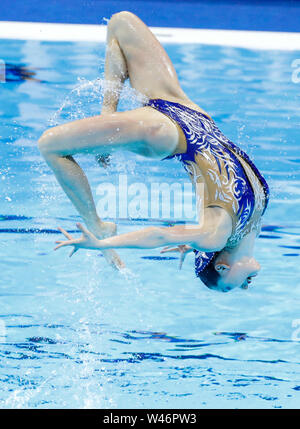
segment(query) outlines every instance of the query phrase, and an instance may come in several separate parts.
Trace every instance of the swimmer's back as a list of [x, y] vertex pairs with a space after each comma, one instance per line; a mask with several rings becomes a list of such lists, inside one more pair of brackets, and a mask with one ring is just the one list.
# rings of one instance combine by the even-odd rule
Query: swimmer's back
[[192, 102], [179, 103], [174, 101], [160, 99], [149, 100], [148, 105], [166, 115], [177, 124], [180, 138], [176, 152], [167, 158], [175, 157], [182, 162], [191, 179], [195, 183], [204, 182], [204, 207], [218, 206], [224, 208], [231, 216], [233, 223], [233, 233], [228, 242], [228, 246], [232, 246], [251, 230], [259, 227], [260, 220], [268, 204], [269, 190], [266, 181], [245, 152], [224, 136], [210, 116]]

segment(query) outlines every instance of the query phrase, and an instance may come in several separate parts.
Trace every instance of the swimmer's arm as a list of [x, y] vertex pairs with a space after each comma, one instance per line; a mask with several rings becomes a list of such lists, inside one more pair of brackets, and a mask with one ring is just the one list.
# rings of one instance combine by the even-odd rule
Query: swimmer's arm
[[204, 251], [217, 251], [223, 249], [232, 232], [232, 222], [231, 218], [224, 209], [217, 207], [212, 208], [206, 208], [203, 216], [203, 221], [201, 225], [178, 225], [171, 227], [160, 228], [158, 227], [151, 227], [121, 235], [111, 237], [103, 240], [99, 240], [99, 249], [118, 248], [138, 248], [142, 249], [149, 248], [154, 248], [171, 245], [188, 245], [197, 250]]
[[[172, 245], [189, 245], [196, 250], [207, 251], [217, 251], [223, 249], [232, 231], [232, 225], [229, 216], [219, 216], [213, 217], [213, 213], [209, 211], [210, 215], [207, 220], [203, 222], [203, 225], [178, 225], [171, 227], [160, 228], [158, 227], [150, 227], [100, 240], [96, 238], [93, 234], [80, 224], [77, 225], [83, 233], [82, 237], [75, 239], [72, 238], [67, 241], [57, 241], [58, 246], [55, 249], [65, 246], [74, 246], [74, 252], [80, 248], [104, 250], [105, 249], [128, 248], [145, 249], [149, 249]], [[69, 238], [64, 231], [62, 230], [65, 236]]]
[[119, 235], [108, 238], [102, 240], [98, 240], [98, 244], [97, 248], [101, 250], [106, 249], [128, 248], [145, 249], [151, 249], [171, 245], [179, 245], [186, 244], [197, 250], [208, 251], [212, 251], [221, 250], [229, 237], [220, 237], [216, 230], [212, 231], [211, 229], [205, 230], [204, 228], [197, 225], [176, 225], [178, 226], [164, 228], [154, 227], [150, 227], [140, 230]]
[[[101, 111], [101, 115], [107, 114], [111, 114], [117, 111], [118, 104], [120, 95], [124, 82], [128, 76], [126, 62], [117, 41], [111, 38], [110, 34], [108, 34], [108, 39], [106, 55], [105, 72], [105, 78], [103, 99]], [[100, 166], [107, 168], [110, 162], [110, 158], [109, 153], [105, 154], [96, 155], [96, 159]]]
[[75, 239], [60, 227], [61, 232], [68, 238], [68, 241], [56, 241], [57, 245], [54, 250], [64, 246], [74, 246], [74, 252], [81, 248], [99, 250], [118, 248], [150, 249], [164, 246], [175, 245], [189, 245], [200, 250], [209, 250], [216, 247], [215, 243], [212, 239], [213, 234], [211, 234], [198, 225], [180, 225], [172, 227], [161, 228], [157, 227], [150, 227], [100, 240], [98, 239], [80, 223], [76, 224], [83, 234], [80, 238]]

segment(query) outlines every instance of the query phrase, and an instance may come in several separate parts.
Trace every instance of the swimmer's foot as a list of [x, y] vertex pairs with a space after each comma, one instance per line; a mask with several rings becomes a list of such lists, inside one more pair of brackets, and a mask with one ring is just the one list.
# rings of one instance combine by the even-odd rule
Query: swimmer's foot
[[[89, 230], [99, 239], [102, 239], [116, 235], [117, 227], [115, 223], [111, 222], [105, 222], [99, 221], [98, 224], [93, 226], [94, 227], [89, 226]], [[118, 255], [115, 251], [111, 249], [107, 249], [102, 251], [103, 254], [108, 263], [118, 270], [125, 268], [125, 265]]]
[[105, 222], [99, 221], [97, 225], [92, 228], [91, 226], [90, 228], [91, 232], [99, 239], [102, 239], [110, 237], [114, 235], [116, 235], [117, 229], [117, 225], [113, 222]]

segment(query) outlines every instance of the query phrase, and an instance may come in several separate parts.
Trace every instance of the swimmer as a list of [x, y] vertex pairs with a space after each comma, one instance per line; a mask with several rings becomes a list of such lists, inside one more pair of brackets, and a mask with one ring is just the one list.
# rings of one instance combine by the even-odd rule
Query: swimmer
[[[107, 45], [105, 69], [105, 79], [113, 84], [114, 90], [108, 89], [104, 95], [101, 115], [71, 122], [46, 130], [38, 141], [39, 150], [65, 192], [87, 225], [77, 224], [83, 235], [75, 239], [63, 229], [59, 228], [68, 241], [57, 241], [56, 249], [66, 246], [72, 246], [71, 255], [80, 249], [100, 249], [108, 261], [120, 270], [124, 265], [115, 250], [124, 248], [145, 249], [164, 247], [163, 252], [180, 252], [182, 262], [187, 252], [195, 252], [195, 274], [211, 289], [225, 292], [237, 287], [246, 288], [261, 268], [253, 255], [255, 239], [259, 235], [261, 218], [268, 204], [269, 192], [267, 183], [246, 153], [224, 136], [210, 116], [201, 108], [190, 100], [180, 86], [174, 67], [165, 51], [148, 27], [136, 16], [129, 12], [121, 12], [112, 16], [107, 26]], [[107, 155], [119, 150], [125, 150], [154, 159], [177, 158], [182, 163], [196, 189], [198, 183], [204, 185], [204, 213], [199, 224], [164, 227], [150, 227], [116, 236], [116, 225], [111, 222], [103, 222], [97, 214], [90, 187], [85, 175], [73, 157], [79, 153], [93, 154], [105, 165]], [[131, 86], [144, 95], [148, 100], [143, 107], [130, 111], [116, 112], [122, 85], [129, 78]]]

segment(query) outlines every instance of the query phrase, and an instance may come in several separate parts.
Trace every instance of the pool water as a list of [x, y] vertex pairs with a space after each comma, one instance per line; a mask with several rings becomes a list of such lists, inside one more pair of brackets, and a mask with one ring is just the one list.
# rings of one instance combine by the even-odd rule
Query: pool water
[[[36, 143], [42, 132], [52, 123], [99, 113], [101, 104], [95, 79], [103, 74], [105, 44], [0, 40], [0, 57], [12, 66], [7, 71], [8, 81], [0, 84], [1, 143], [0, 162], [0, 407], [8, 408], [298, 408], [300, 404], [300, 275], [300, 170], [299, 107], [300, 85], [292, 81], [292, 61], [300, 56], [300, 52], [259, 51], [224, 47], [193, 45], [165, 45], [186, 93], [212, 116], [225, 134], [249, 153], [270, 184], [271, 201], [263, 220], [263, 228], [256, 245], [256, 256], [262, 266], [261, 272], [247, 291], [237, 290], [224, 294], [209, 290], [194, 276], [193, 257], [189, 254], [180, 272], [175, 253], [162, 258], [158, 250], [124, 250], [119, 252], [128, 265], [124, 274], [113, 271], [98, 253], [81, 251], [69, 260], [66, 248], [53, 253], [54, 241], [62, 236], [56, 231], [59, 225], [73, 232], [79, 217], [40, 155]], [[89, 178], [94, 193], [103, 181], [116, 181], [121, 172], [136, 182], [188, 180], [175, 161], [157, 162], [125, 153], [113, 158], [110, 170], [100, 169], [93, 157], [81, 155], [77, 158]], [[153, 224], [165, 225], [167, 220], [146, 218], [130, 220], [125, 217], [118, 221], [119, 233]], [[135, 107], [135, 101], [128, 89], [122, 98], [121, 109]], [[25, 79], [20, 65], [34, 72], [31, 80]], [[83, 83], [88, 83], [89, 92], [81, 91]]]

